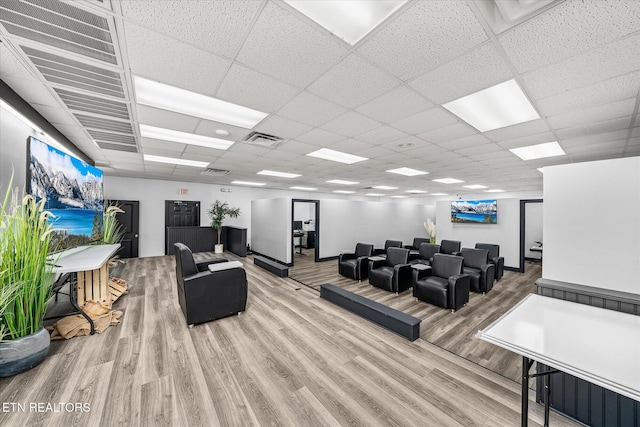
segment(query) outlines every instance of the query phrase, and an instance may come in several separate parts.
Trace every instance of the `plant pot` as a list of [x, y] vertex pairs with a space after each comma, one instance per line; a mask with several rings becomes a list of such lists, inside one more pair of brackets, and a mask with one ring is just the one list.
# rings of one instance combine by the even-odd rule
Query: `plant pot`
[[223, 253], [223, 244], [215, 244], [214, 247], [214, 251], [216, 254], [220, 254]]
[[49, 332], [43, 328], [36, 333], [17, 339], [0, 342], [0, 377], [9, 377], [26, 371], [38, 365], [44, 360], [48, 353], [50, 345], [50, 337]]

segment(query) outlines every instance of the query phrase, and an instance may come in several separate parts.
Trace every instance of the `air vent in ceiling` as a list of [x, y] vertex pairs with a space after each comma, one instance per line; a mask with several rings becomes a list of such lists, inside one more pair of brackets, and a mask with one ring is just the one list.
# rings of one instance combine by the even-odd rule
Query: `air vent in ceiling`
[[134, 153], [138, 152], [137, 147], [134, 145], [125, 145], [102, 142], [98, 141], [97, 143], [100, 148], [107, 150], [121, 151], [128, 152], [134, 152]]
[[113, 100], [109, 100], [88, 95], [74, 92], [58, 88], [54, 88], [54, 90], [69, 109], [90, 113], [104, 115], [122, 119], [129, 120], [129, 111], [126, 103]]
[[539, 14], [560, 3], [565, 0], [538, 0], [534, 1], [512, 0], [475, 0], [474, 2], [487, 23], [496, 35], [501, 33]]
[[11, 0], [0, 2], [0, 21], [10, 34], [52, 46], [84, 56], [114, 64], [118, 63], [107, 19], [58, 0]]
[[136, 143], [134, 135], [128, 135], [101, 131], [89, 129], [87, 131], [96, 142], [108, 142], [121, 144], [134, 145], [134, 147]]
[[73, 114], [76, 118], [84, 127], [96, 129], [113, 132], [117, 132], [126, 134], [133, 135], [131, 123], [102, 118], [100, 117], [89, 116], [80, 114]]
[[223, 176], [229, 173], [230, 171], [228, 170], [212, 168], [206, 168], [205, 170], [200, 173], [202, 174], [206, 174], [212, 176]]
[[285, 142], [283, 138], [258, 132], [251, 132], [244, 140], [243, 142], [251, 144], [257, 145], [268, 148], [274, 148]]

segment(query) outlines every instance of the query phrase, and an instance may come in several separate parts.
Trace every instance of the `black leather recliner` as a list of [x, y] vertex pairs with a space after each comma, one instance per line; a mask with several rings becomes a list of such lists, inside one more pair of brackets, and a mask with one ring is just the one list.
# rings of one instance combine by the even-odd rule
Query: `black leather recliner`
[[368, 276], [368, 257], [372, 255], [373, 249], [373, 244], [357, 243], [354, 253], [343, 253], [339, 255], [339, 259], [338, 266], [340, 275], [360, 281], [366, 279]]
[[373, 255], [376, 256], [380, 256], [385, 257], [388, 249], [392, 247], [398, 248], [402, 248], [402, 241], [394, 240], [386, 240], [385, 243], [384, 249], [374, 249], [373, 251]]
[[488, 250], [468, 248], [462, 248], [461, 254], [464, 259], [463, 272], [471, 277], [471, 290], [475, 292], [481, 292], [484, 294], [492, 289], [495, 278], [495, 266], [489, 262]]
[[369, 283], [374, 286], [393, 292], [397, 294], [412, 287], [412, 268], [408, 263], [409, 249], [390, 247], [387, 251], [387, 255], [386, 259], [382, 260], [369, 261], [369, 269], [368, 273]]
[[456, 255], [460, 255], [461, 243], [461, 241], [451, 240], [441, 240], [440, 247], [441, 245], [441, 253], [445, 254]]
[[459, 256], [436, 253], [433, 257], [432, 267], [425, 270], [418, 270], [414, 272], [413, 283], [413, 296], [418, 299], [454, 311], [468, 303], [470, 290], [470, 276], [462, 273], [463, 263], [463, 259]]
[[[248, 289], [245, 269], [240, 266], [213, 272], [209, 270], [209, 264], [227, 263], [227, 259], [212, 259], [198, 262], [194, 261], [192, 252], [187, 246], [181, 243], [174, 243], [175, 254], [177, 287], [179, 303], [188, 325], [193, 325], [240, 313], [245, 311]], [[225, 268], [221, 264], [219, 268]]]
[[418, 252], [421, 244], [426, 243], [430, 243], [430, 239], [426, 238], [414, 237], [412, 245], [406, 245], [403, 247], [410, 250], [409, 259], [411, 260], [419, 257], [419, 252]]
[[422, 243], [419, 248], [418, 257], [411, 260], [409, 264], [418, 264], [431, 265], [432, 261], [433, 261], [433, 257], [436, 253], [440, 253], [440, 245], [428, 243]]
[[496, 281], [501, 279], [503, 275], [504, 271], [504, 257], [499, 256], [500, 246], [496, 244], [480, 243], [476, 243], [475, 248], [480, 249], [485, 249], [489, 251], [489, 261], [493, 263], [495, 267], [495, 277]]

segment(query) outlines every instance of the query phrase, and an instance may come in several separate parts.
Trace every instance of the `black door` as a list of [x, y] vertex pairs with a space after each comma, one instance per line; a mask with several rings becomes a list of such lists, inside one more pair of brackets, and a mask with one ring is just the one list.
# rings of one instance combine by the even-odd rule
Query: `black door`
[[122, 246], [118, 253], [120, 258], [134, 258], [138, 257], [139, 231], [139, 201], [129, 201], [115, 200], [108, 203], [116, 203], [125, 212], [116, 214], [116, 219], [124, 227], [124, 235], [121, 244]]
[[200, 202], [196, 201], [165, 201], [165, 227], [200, 226]]

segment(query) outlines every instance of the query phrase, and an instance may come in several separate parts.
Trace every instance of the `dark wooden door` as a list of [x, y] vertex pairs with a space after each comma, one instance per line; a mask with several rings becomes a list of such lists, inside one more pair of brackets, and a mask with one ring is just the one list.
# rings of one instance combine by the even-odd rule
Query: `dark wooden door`
[[125, 212], [116, 214], [116, 219], [124, 227], [124, 235], [121, 243], [122, 247], [117, 254], [121, 258], [134, 258], [138, 257], [139, 234], [139, 201], [133, 201], [116, 200], [109, 203], [116, 203]]
[[165, 227], [200, 226], [200, 202], [196, 201], [165, 201]]

